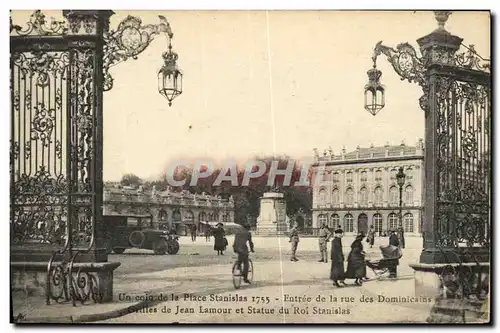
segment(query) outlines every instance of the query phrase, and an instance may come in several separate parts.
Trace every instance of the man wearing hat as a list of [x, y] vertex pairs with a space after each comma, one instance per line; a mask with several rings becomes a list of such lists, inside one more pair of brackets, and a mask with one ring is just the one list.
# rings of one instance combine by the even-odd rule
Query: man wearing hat
[[333, 285], [339, 287], [340, 287], [339, 282], [345, 285], [344, 280], [344, 260], [345, 262], [343, 251], [342, 241], [341, 241], [343, 234], [343, 230], [339, 228], [334, 231], [334, 237], [332, 241], [331, 248], [331, 266], [330, 279], [333, 280]]
[[290, 261], [298, 261], [298, 259], [296, 257], [296, 252], [299, 241], [299, 237], [298, 224], [296, 221], [294, 224], [294, 226], [290, 232], [290, 237], [289, 241], [291, 244], [291, 252], [292, 252]]
[[319, 231], [319, 239], [318, 237], [319, 242], [319, 246], [321, 257], [322, 258], [318, 261], [327, 263], [328, 261], [327, 247], [327, 243], [331, 237], [331, 235], [332, 235], [330, 231], [327, 227], [326, 223], [322, 223], [322, 225]]
[[[399, 249], [400, 244], [398, 236], [395, 231], [396, 230], [391, 229], [390, 232], [389, 241], [389, 245], [394, 247], [398, 247]], [[397, 265], [399, 265], [399, 260], [397, 260], [393, 266], [389, 267], [389, 277], [392, 278], [396, 278], [397, 276]]]
[[243, 265], [242, 275], [243, 275], [244, 282], [249, 284], [252, 283], [248, 280], [249, 260], [249, 251], [247, 245], [248, 244], [251, 252], [254, 252], [254, 245], [252, 241], [250, 229], [250, 225], [247, 223], [245, 223], [242, 229], [238, 231], [235, 235], [233, 246], [233, 250], [238, 256], [238, 263]]
[[218, 252], [216, 253], [219, 255], [223, 255], [223, 251], [225, 251], [226, 247], [226, 243], [227, 241], [225, 237], [225, 232], [223, 228], [223, 224], [219, 222], [218, 224], [217, 222], [216, 228], [213, 233], [214, 235], [214, 250]]

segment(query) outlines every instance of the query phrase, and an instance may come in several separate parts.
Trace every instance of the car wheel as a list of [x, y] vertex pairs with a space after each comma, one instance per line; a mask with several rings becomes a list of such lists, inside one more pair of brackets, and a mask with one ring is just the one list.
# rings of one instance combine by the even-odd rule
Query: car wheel
[[168, 248], [168, 253], [172, 255], [174, 255], [178, 253], [180, 246], [177, 240], [173, 240], [175, 241], [171, 241]]
[[114, 249], [113, 247], [113, 252], [117, 254], [122, 254], [125, 250], [126, 248], [119, 247], [115, 247]]
[[145, 236], [143, 232], [138, 230], [131, 232], [129, 236], [129, 242], [132, 247], [135, 247], [139, 248], [142, 246], [145, 239]]
[[160, 255], [164, 255], [167, 251], [168, 246], [165, 240], [161, 239], [160, 239], [153, 244], [153, 249], [155, 254]]

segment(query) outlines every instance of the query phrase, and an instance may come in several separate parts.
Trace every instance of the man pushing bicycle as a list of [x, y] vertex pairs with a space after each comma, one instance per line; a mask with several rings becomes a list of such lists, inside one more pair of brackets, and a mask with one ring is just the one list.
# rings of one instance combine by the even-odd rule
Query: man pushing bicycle
[[254, 245], [252, 241], [250, 230], [250, 224], [244, 224], [242, 229], [238, 231], [235, 235], [233, 246], [233, 251], [239, 255], [237, 261], [240, 268], [243, 262], [243, 269], [242, 273], [243, 277], [245, 283], [249, 284], [252, 283], [248, 280], [249, 262], [249, 253], [247, 243], [249, 244], [251, 252], [254, 252]]

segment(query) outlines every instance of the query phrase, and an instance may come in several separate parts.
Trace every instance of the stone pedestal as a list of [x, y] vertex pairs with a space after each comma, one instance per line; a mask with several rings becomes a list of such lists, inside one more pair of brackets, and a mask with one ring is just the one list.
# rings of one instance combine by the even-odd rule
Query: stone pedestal
[[283, 235], [287, 232], [288, 228], [286, 221], [286, 202], [282, 193], [266, 192], [260, 200], [260, 212], [257, 221], [257, 225], [256, 234], [263, 236]]
[[488, 323], [490, 319], [489, 305], [490, 263], [464, 263], [460, 264], [415, 264], [409, 265], [414, 269], [415, 279], [415, 297], [424, 297], [435, 300], [426, 322], [433, 323]]
[[[24, 292], [27, 297], [46, 297], [47, 285], [48, 279], [52, 279], [51, 288], [51, 295], [54, 296], [58, 295], [63, 296], [62, 284], [53, 282], [61, 281], [69, 281], [68, 267], [67, 264], [62, 265], [60, 262], [54, 262], [52, 267], [60, 267], [64, 269], [53, 271], [48, 275], [48, 262], [11, 262], [11, 288], [12, 292]], [[96, 288], [95, 292], [100, 296], [100, 302], [109, 302], [113, 301], [113, 278], [114, 270], [121, 265], [117, 262], [103, 262], [99, 263], [74, 263], [72, 269], [74, 282], [77, 287], [76, 279], [80, 278], [80, 281], [85, 281], [84, 286], [76, 292], [83, 293], [87, 293], [92, 282]], [[56, 302], [52, 299], [51, 302]]]

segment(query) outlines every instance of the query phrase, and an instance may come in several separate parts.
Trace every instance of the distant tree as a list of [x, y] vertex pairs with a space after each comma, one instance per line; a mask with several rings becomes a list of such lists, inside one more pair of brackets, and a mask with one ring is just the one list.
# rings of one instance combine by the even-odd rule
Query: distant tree
[[[312, 198], [309, 186], [293, 186], [302, 177], [302, 172], [308, 172], [307, 179], [311, 181], [311, 170], [302, 170], [298, 162], [291, 159], [287, 156], [274, 157], [268, 156], [254, 158], [254, 160], [264, 162], [266, 166], [266, 171], [262, 176], [250, 179], [249, 186], [232, 186], [229, 181], [224, 181], [218, 186], [213, 185], [215, 181], [221, 172], [228, 172], [227, 170], [219, 169], [214, 171], [210, 176], [198, 179], [197, 184], [190, 185], [193, 170], [185, 167], [176, 169], [173, 176], [175, 180], [186, 180], [183, 186], [171, 187], [171, 191], [178, 191], [187, 190], [192, 193], [200, 194], [204, 192], [208, 195], [219, 195], [226, 201], [231, 195], [234, 201], [235, 209], [235, 222], [240, 223], [246, 221], [248, 215], [256, 217], [259, 215], [260, 205], [260, 199], [264, 193], [274, 188], [282, 192], [287, 203], [287, 214], [294, 214], [301, 208], [306, 212], [310, 212], [312, 207]], [[285, 176], [281, 175], [276, 176], [274, 184], [268, 185], [269, 170], [273, 161], [278, 161], [278, 169], [283, 170], [287, 168], [288, 163], [294, 163], [294, 167], [290, 184], [286, 186], [283, 184]], [[245, 169], [239, 167], [237, 176], [239, 185], [241, 185], [244, 177]], [[165, 175], [161, 180], [156, 181], [166, 187], [168, 184]]]
[[132, 186], [137, 187], [143, 183], [142, 179], [137, 176], [137, 175], [130, 173], [122, 176], [120, 183], [123, 186]]

